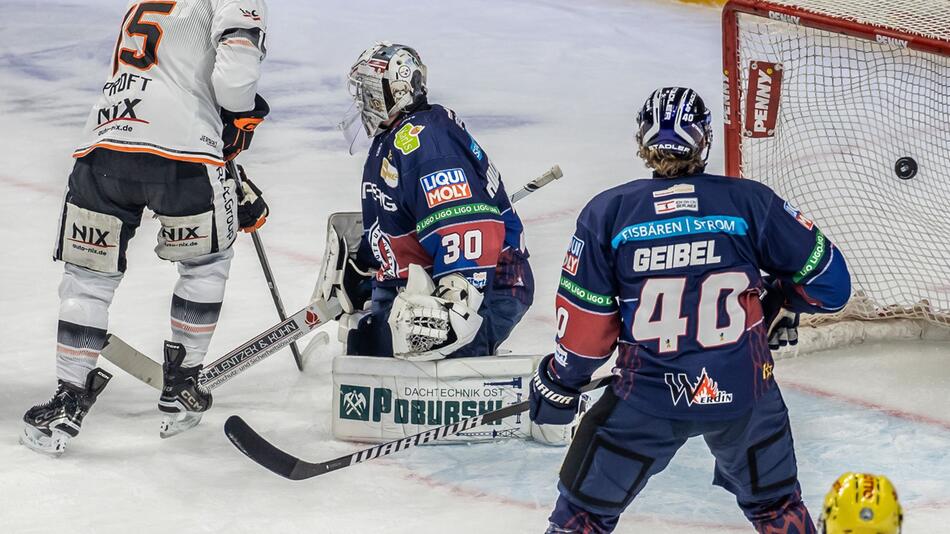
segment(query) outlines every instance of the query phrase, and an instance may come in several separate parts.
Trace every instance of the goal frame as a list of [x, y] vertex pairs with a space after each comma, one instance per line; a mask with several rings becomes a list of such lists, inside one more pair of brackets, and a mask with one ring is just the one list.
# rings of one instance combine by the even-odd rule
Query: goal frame
[[844, 19], [799, 8], [777, 4], [764, 0], [729, 0], [722, 10], [723, 90], [725, 137], [725, 166], [727, 175], [741, 177], [742, 155], [741, 149], [742, 135], [741, 96], [739, 84], [743, 66], [740, 65], [738, 15], [745, 14], [774, 19], [801, 26], [845, 35], [874, 42], [895, 39], [906, 43], [906, 48], [950, 57], [950, 42], [926, 36], [908, 33], [902, 30]]

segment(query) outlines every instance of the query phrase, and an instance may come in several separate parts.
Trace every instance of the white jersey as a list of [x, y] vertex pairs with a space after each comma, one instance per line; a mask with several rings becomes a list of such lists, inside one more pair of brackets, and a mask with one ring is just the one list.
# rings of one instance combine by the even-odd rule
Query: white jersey
[[81, 143], [72, 156], [80, 158], [98, 147], [125, 152], [145, 152], [176, 160], [223, 166], [220, 108], [238, 112], [253, 109], [261, 63], [265, 54], [266, 6], [264, 0], [177, 0], [171, 1], [130, 2], [113, 53], [110, 76], [103, 87], [102, 94], [92, 109], [85, 125]]

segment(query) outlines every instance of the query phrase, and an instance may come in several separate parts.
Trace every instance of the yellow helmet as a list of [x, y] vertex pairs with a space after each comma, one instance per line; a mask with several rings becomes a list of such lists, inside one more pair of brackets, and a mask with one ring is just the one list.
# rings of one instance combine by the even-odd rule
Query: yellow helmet
[[824, 534], [900, 534], [903, 517], [902, 510], [896, 491], [888, 478], [882, 475], [864, 474], [850, 472], [842, 475], [837, 479], [826, 496], [819, 522], [820, 532]]

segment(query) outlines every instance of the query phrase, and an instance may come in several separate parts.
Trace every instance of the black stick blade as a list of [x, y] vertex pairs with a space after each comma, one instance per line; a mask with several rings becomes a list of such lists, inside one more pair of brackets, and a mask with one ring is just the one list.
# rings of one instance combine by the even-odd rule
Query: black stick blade
[[225, 434], [235, 447], [252, 460], [260, 465], [277, 474], [286, 478], [295, 480], [300, 478], [294, 477], [294, 472], [299, 459], [282, 451], [263, 438], [255, 431], [239, 416], [233, 415], [227, 419], [224, 428]]

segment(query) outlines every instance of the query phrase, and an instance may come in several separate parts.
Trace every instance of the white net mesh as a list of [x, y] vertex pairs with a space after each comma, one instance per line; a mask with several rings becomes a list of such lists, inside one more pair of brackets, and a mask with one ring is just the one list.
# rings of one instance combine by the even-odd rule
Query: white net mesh
[[850, 21], [875, 27], [894, 30], [905, 34], [923, 36], [950, 42], [950, 2], [943, 0], [886, 0], [875, 2], [868, 0], [800, 0], [793, 2], [778, 0], [772, 0], [772, 4], [797, 8], [806, 11], [830, 16], [839, 20]]
[[[844, 252], [851, 268], [856, 293], [844, 315], [863, 319], [909, 317], [950, 326], [950, 58], [755, 16], [738, 15], [739, 94], [736, 100], [744, 121], [749, 64], [753, 61], [782, 63], [784, 72], [781, 101], [775, 137], [741, 140], [742, 176], [762, 181], [803, 209]], [[950, 39], [950, 2], [942, 2], [944, 16], [939, 22], [932, 20], [935, 2], [911, 1], [874, 3], [852, 0], [807, 0], [794, 5], [846, 18]], [[902, 157], [912, 157], [920, 168], [915, 177], [906, 180], [898, 178], [894, 164]], [[853, 9], [856, 4], [863, 4], [865, 13]]]

